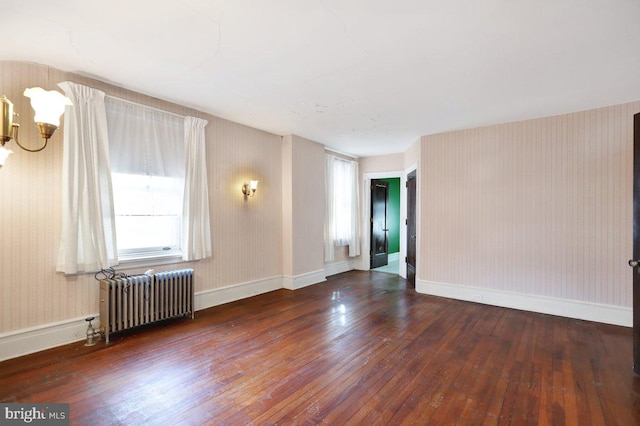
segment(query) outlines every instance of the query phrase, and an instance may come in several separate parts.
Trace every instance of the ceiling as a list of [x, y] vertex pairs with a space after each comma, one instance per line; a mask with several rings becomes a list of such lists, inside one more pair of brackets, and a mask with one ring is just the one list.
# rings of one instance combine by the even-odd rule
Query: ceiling
[[295, 134], [320, 142], [337, 151], [364, 156], [403, 152], [422, 135], [564, 113], [640, 100], [640, 0], [367, 0], [152, 0], [0, 0], [0, 16], [5, 43], [0, 44], [1, 59], [32, 61], [81, 74], [278, 134]]

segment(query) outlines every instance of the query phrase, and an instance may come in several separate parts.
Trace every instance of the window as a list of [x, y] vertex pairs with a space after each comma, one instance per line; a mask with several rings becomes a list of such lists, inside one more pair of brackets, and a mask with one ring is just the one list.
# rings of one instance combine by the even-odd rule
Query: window
[[[211, 243], [205, 127], [208, 122], [201, 118], [179, 116], [106, 96], [103, 91], [66, 81], [59, 84], [74, 105], [65, 111], [62, 187], [62, 232], [56, 270], [68, 274], [94, 271], [118, 265], [121, 259], [146, 258], [170, 255], [180, 256], [185, 262], [211, 257]], [[117, 198], [118, 208], [114, 207], [114, 198]], [[116, 213], [119, 223], [116, 227]]]
[[325, 236], [325, 260], [330, 261], [334, 259], [334, 246], [349, 246], [349, 257], [358, 256], [360, 252], [360, 236], [358, 204], [359, 200], [358, 183], [358, 163], [342, 159], [328, 154], [325, 158], [326, 187]]
[[333, 203], [334, 207], [333, 220], [333, 238], [335, 246], [345, 246], [350, 244], [353, 238], [352, 203], [351, 201], [355, 195], [354, 192], [354, 186], [352, 182], [352, 166], [353, 162], [343, 160], [336, 158], [333, 162]]
[[180, 179], [154, 176], [118, 173], [112, 173], [112, 179], [118, 255], [121, 259], [152, 256], [166, 254], [180, 254], [181, 248], [182, 209], [183, 183]]
[[181, 256], [183, 198], [185, 169], [184, 119], [175, 115], [112, 98], [107, 97], [105, 104], [109, 137], [109, 150], [118, 259], [122, 260], [166, 256]]

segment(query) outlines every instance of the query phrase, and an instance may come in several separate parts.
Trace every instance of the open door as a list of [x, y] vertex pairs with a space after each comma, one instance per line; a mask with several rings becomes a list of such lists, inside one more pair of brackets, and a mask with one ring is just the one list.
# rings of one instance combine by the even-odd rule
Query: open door
[[633, 195], [633, 259], [629, 260], [629, 264], [633, 269], [633, 370], [635, 374], [640, 375], [640, 113], [634, 115], [634, 162]]
[[371, 180], [371, 245], [370, 268], [374, 269], [388, 264], [388, 235], [389, 229], [387, 225], [388, 196], [389, 192], [389, 183], [384, 180]]
[[416, 229], [416, 171], [412, 171], [407, 177], [407, 181], [406, 185], [407, 189], [407, 220], [406, 220], [407, 251], [406, 264], [407, 270], [406, 274], [408, 283], [415, 288], [416, 256], [416, 246], [417, 242]]

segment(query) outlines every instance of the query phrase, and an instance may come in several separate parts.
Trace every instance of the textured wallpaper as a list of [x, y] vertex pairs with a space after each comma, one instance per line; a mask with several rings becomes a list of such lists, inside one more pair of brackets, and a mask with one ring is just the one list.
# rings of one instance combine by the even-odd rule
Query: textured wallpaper
[[492, 289], [629, 307], [631, 303], [631, 271], [627, 264], [632, 252], [632, 194], [633, 114], [640, 111], [640, 102], [551, 117], [422, 137], [420, 206], [422, 214], [420, 237], [421, 254], [417, 278], [427, 281], [474, 286]]
[[[32, 120], [33, 113], [27, 99], [21, 94], [26, 87], [38, 86], [55, 90], [57, 83], [68, 80], [98, 88], [109, 94], [184, 115], [195, 115], [210, 121], [206, 128], [213, 258], [194, 263], [153, 267], [157, 271], [189, 266], [196, 270], [196, 292], [282, 275], [282, 222], [281, 137], [106, 84], [44, 66], [14, 62], [0, 62], [0, 91], [13, 101], [19, 116], [21, 143], [40, 143], [37, 129]], [[14, 151], [0, 171], [0, 209], [2, 216], [0, 223], [0, 333], [82, 317], [98, 311], [98, 283], [91, 275], [65, 276], [55, 271], [60, 235], [60, 219], [62, 130], [57, 131], [46, 149], [39, 153], [28, 153], [17, 148], [12, 141], [6, 146]], [[260, 185], [255, 197], [245, 203], [240, 189], [243, 182], [252, 179], [260, 179]], [[144, 272], [145, 268], [128, 272]]]

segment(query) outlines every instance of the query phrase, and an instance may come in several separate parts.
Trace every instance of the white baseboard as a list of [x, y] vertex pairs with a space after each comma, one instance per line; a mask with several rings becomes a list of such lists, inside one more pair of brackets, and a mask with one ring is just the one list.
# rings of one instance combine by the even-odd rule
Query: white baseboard
[[352, 270], [356, 268], [353, 261], [349, 260], [344, 260], [346, 261], [341, 261], [329, 263], [326, 263], [324, 268], [325, 274], [327, 277]]
[[[0, 334], [0, 361], [17, 357], [71, 343], [85, 340], [87, 325], [84, 317], [72, 319], [33, 327]], [[283, 276], [274, 277], [258, 280], [206, 291], [195, 294], [195, 311], [200, 310], [283, 288]], [[99, 326], [99, 314], [86, 315], [95, 317], [94, 326]]]
[[400, 253], [396, 252], [394, 253], [388, 254], [388, 262], [400, 261], [399, 260]]
[[195, 294], [195, 309], [196, 311], [243, 299], [283, 288], [283, 277], [281, 276], [267, 278], [233, 285], [220, 288], [203, 291]]
[[416, 291], [420, 293], [485, 304], [578, 319], [598, 322], [629, 327], [633, 325], [633, 312], [631, 308], [572, 300], [487, 289], [476, 287], [427, 281], [416, 279]]
[[[76, 318], [0, 334], [0, 361], [17, 357], [71, 343], [85, 340], [87, 326], [84, 317]], [[277, 276], [205, 291], [195, 294], [195, 311], [201, 310], [242, 299], [284, 288], [293, 290], [320, 282], [325, 281], [325, 270], [321, 269], [313, 272], [292, 277]], [[93, 323], [96, 327], [99, 323], [99, 314], [90, 314], [96, 318]]]
[[[86, 336], [87, 324], [84, 317], [67, 320], [0, 334], [0, 362], [9, 359], [52, 348], [74, 342], [84, 340]], [[86, 316], [95, 316], [95, 320], [92, 322], [94, 326], [99, 326], [99, 316], [96, 314]]]
[[[416, 290], [421, 293], [523, 310], [631, 327], [633, 314], [631, 308], [508, 292], [458, 285], [425, 281], [416, 279]], [[86, 327], [85, 316], [0, 334], [0, 361], [10, 359], [74, 342], [83, 341], [86, 337]], [[200, 292], [195, 295], [195, 309], [200, 310], [283, 288], [292, 290], [325, 281], [325, 276], [353, 269], [354, 264], [351, 260], [329, 265], [324, 269], [292, 277], [278, 276]], [[99, 317], [96, 313], [86, 316], [95, 316], [94, 325], [99, 325]]]
[[294, 290], [298, 289], [321, 282], [327, 281], [326, 280], [325, 268], [307, 273], [294, 276], [283, 276], [283, 287], [290, 290]]

